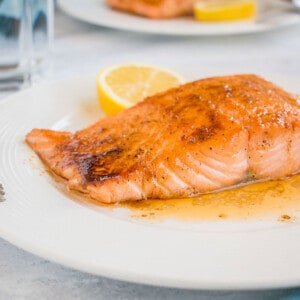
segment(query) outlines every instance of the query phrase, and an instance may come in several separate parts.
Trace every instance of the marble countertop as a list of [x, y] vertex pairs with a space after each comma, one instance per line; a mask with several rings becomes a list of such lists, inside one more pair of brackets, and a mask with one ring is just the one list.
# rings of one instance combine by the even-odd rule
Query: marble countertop
[[[57, 10], [54, 50], [53, 69], [46, 79], [54, 81], [66, 78], [77, 77], [83, 74], [95, 73], [104, 66], [114, 63], [129, 61], [138, 61], [156, 64], [179, 69], [184, 65], [188, 71], [188, 64], [197, 62], [201, 70], [205, 71], [219, 69], [233, 73], [277, 73], [290, 76], [300, 76], [300, 26], [295, 26], [270, 32], [238, 36], [206, 37], [169, 37], [138, 34], [107, 29], [83, 23], [69, 17]], [[50, 262], [23, 251], [0, 239], [0, 300], [13, 299], [129, 299], [278, 299], [291, 300], [300, 299], [300, 289], [269, 290], [251, 291], [193, 291], [155, 287], [133, 284], [99, 277], [72, 270]]]

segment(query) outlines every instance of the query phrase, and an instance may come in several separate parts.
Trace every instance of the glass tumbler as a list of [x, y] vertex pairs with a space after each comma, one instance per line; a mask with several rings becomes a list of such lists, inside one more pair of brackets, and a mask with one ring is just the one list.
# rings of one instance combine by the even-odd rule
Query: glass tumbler
[[53, 35], [53, 25], [54, 5], [53, 0], [0, 0], [0, 88], [7, 88], [20, 87], [25, 84], [42, 75], [49, 65], [51, 58], [51, 46]]

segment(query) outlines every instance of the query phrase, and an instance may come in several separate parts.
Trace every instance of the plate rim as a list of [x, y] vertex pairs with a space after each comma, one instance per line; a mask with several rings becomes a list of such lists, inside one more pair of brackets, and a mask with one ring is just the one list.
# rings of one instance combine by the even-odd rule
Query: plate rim
[[195, 290], [209, 290], [214, 291], [218, 290], [231, 291], [244, 291], [272, 289], [294, 288], [300, 285], [300, 278], [297, 280], [293, 280], [281, 281], [283, 280], [264, 282], [241, 283], [234, 282], [229, 284], [228, 282], [216, 282], [208, 281], [200, 285], [196, 282], [179, 282], [171, 280], [170, 281], [160, 278], [156, 278], [149, 276], [145, 276], [141, 277], [137, 274], [125, 272], [111, 271], [107, 269], [106, 270], [92, 269], [77, 262], [74, 260], [65, 258], [60, 258], [50, 252], [48, 252], [26, 244], [19, 239], [12, 236], [8, 237], [2, 234], [0, 229], [0, 238], [1, 238], [20, 249], [38, 257], [42, 259], [48, 260], [53, 263], [58, 264], [71, 269], [77, 271], [114, 280], [117, 280], [130, 283], [156, 287], [171, 288]]

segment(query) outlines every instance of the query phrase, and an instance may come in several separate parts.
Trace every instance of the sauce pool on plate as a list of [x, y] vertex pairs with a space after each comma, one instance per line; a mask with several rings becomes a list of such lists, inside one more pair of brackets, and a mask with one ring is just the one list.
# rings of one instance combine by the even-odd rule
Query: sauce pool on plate
[[51, 176], [56, 187], [65, 195], [76, 202], [93, 209], [102, 208], [112, 210], [121, 208], [129, 211], [130, 217], [137, 219], [146, 219], [162, 221], [168, 219], [174, 219], [186, 221], [203, 221], [207, 220], [211, 221], [220, 220], [244, 220], [272, 218], [281, 222], [287, 222], [289, 223], [297, 221], [297, 214], [300, 213], [300, 174], [292, 176], [288, 179], [263, 182], [242, 186], [216, 193], [207, 194], [192, 198], [161, 200], [152, 199], [146, 200], [126, 202], [115, 204], [105, 204], [96, 201], [79, 192], [71, 191], [67, 190], [61, 179], [50, 171], [47, 171]]
[[145, 200], [118, 204], [119, 207], [124, 207], [129, 209], [132, 217], [139, 218], [151, 218], [158, 219], [173, 218], [183, 220], [193, 220], [197, 221], [206, 220], [261, 219], [267, 217], [273, 217], [284, 222], [295, 222], [297, 212], [300, 212], [300, 175], [296, 175], [286, 180], [280, 180], [257, 183], [236, 188], [216, 193], [208, 194], [193, 198], [162, 200]]

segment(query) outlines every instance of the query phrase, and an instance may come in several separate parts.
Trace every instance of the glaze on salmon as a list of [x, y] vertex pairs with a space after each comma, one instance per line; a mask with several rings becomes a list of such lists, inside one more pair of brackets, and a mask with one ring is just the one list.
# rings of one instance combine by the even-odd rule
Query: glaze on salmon
[[135, 14], [154, 19], [167, 18], [175, 17], [190, 14], [192, 14], [193, 8], [194, 0], [106, 0], [106, 3], [113, 8]]
[[236, 75], [210, 78], [196, 81], [148, 98], [134, 106], [114, 116], [101, 119], [93, 125], [74, 133], [34, 129], [26, 136], [26, 141], [48, 167], [57, 174], [66, 179], [69, 188], [88, 194], [96, 200], [107, 203], [150, 198], [159, 199], [190, 197], [226, 188], [240, 183], [284, 178], [300, 171], [300, 105], [296, 98], [268, 81], [254, 75]]

